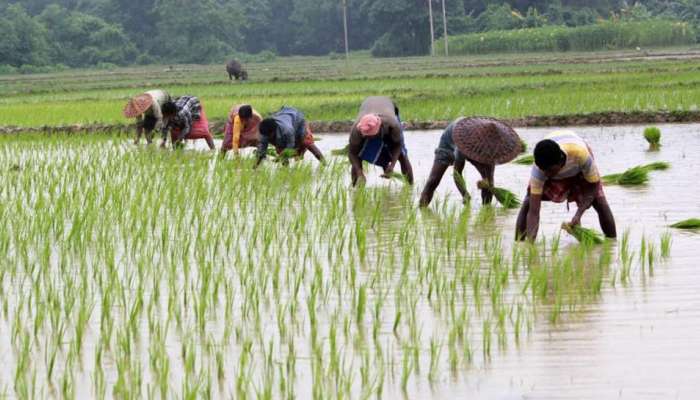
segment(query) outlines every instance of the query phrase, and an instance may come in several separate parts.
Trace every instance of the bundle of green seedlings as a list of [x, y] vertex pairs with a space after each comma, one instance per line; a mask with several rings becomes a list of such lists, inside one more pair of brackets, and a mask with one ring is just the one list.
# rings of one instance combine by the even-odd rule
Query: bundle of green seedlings
[[592, 229], [583, 227], [579, 225], [572, 225], [569, 223], [562, 223], [561, 229], [568, 233], [577, 239], [580, 243], [585, 244], [602, 244], [604, 241], [604, 236], [600, 233]]
[[331, 155], [334, 156], [347, 156], [349, 151], [349, 145], [346, 145], [345, 147], [331, 150]]
[[513, 161], [513, 163], [521, 165], [533, 165], [534, 163], [534, 155], [530, 154], [528, 154], [520, 157]]
[[660, 146], [661, 132], [659, 128], [655, 127], [647, 127], [644, 131], [644, 137], [649, 144], [649, 150], [659, 150]]
[[624, 186], [629, 186], [642, 185], [648, 182], [649, 178], [648, 174], [653, 171], [666, 170], [670, 168], [670, 164], [666, 162], [654, 162], [651, 163], [631, 168], [622, 173], [606, 175], [602, 177], [603, 182], [607, 184], [616, 184]]
[[690, 218], [692, 219], [687, 219], [670, 225], [672, 228], [690, 230], [700, 229], [700, 219], [696, 218]]
[[512, 192], [506, 189], [498, 187], [493, 186], [486, 180], [480, 180], [477, 184], [478, 188], [484, 190], [484, 189], [490, 191], [499, 203], [505, 208], [512, 209], [520, 207], [521, 203], [520, 199]]

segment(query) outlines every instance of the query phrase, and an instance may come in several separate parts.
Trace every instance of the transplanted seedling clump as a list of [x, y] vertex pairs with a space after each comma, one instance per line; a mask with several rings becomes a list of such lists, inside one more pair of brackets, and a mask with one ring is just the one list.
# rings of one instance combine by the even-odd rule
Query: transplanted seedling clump
[[649, 144], [649, 150], [658, 150], [660, 147], [661, 132], [659, 128], [655, 127], [647, 127], [644, 131], [644, 137]]

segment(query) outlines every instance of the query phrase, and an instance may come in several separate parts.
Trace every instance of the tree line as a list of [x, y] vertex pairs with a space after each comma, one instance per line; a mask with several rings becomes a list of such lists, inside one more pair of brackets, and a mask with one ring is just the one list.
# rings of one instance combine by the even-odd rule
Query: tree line
[[663, 18], [685, 21], [695, 28], [700, 24], [700, 0], [650, 0], [635, 2], [616, 0], [513, 0], [509, 1], [479, 0], [139, 0], [0, 0], [0, 62], [5, 68], [54, 66], [58, 65], [72, 67], [161, 63], [212, 63], [235, 57], [245, 60], [273, 58], [277, 55], [320, 55], [344, 52], [343, 10], [347, 16], [349, 50], [371, 50], [374, 56], [429, 55], [431, 44], [428, 1], [432, 1], [432, 9], [439, 10], [444, 4], [446, 18], [439, 12], [433, 12], [434, 38], [442, 37], [444, 24], [449, 35], [546, 26], [579, 26], [593, 24], [601, 20]]

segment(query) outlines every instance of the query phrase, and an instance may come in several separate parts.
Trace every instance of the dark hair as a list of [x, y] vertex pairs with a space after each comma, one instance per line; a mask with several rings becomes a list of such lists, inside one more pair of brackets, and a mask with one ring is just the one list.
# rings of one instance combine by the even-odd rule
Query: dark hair
[[163, 114], [167, 114], [168, 115], [177, 113], [177, 107], [175, 103], [171, 101], [167, 101], [169, 102], [164, 103], [162, 107], [161, 108]]
[[537, 144], [534, 150], [534, 155], [535, 163], [541, 170], [546, 170], [554, 166], [562, 165], [566, 161], [566, 156], [557, 143], [550, 139], [546, 139], [537, 143]]
[[143, 124], [143, 128], [148, 131], [152, 131], [154, 129], [157, 122], [157, 118], [156, 117], [151, 115], [148, 115], [144, 117]]
[[239, 117], [246, 119], [251, 118], [253, 114], [251, 105], [243, 105], [239, 108], [238, 113]]
[[268, 136], [269, 135], [273, 133], [277, 129], [278, 125], [275, 119], [271, 118], [267, 118], [262, 120], [259, 126], [259, 128], [260, 134]]

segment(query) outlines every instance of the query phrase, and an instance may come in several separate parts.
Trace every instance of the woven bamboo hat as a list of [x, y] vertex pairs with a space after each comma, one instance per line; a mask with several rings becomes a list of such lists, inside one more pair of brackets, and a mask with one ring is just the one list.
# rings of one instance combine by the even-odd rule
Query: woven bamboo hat
[[124, 116], [128, 118], [133, 118], [137, 117], [145, 112], [153, 103], [153, 97], [145, 93], [140, 95], [136, 96], [129, 100], [123, 111]]
[[460, 120], [455, 124], [452, 135], [454, 141], [459, 151], [469, 158], [481, 163], [488, 164], [501, 164], [506, 163], [514, 159], [522, 150], [522, 146], [521, 139], [511, 127], [504, 123], [494, 119], [479, 117], [472, 118], [464, 118]]

